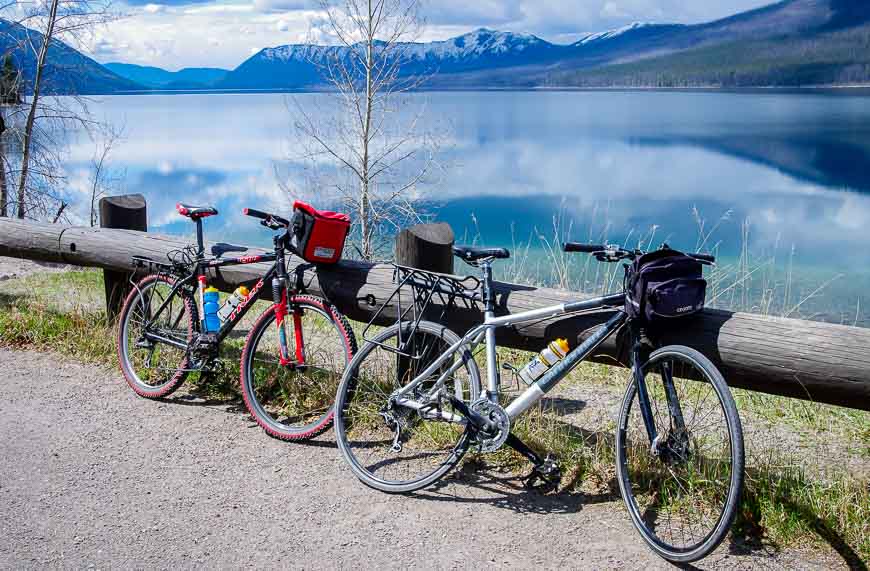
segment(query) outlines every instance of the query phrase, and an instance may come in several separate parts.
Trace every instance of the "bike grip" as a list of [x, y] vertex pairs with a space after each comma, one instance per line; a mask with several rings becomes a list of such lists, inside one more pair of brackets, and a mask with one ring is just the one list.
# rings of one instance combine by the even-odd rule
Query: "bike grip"
[[693, 253], [688, 255], [698, 260], [711, 263], [715, 263], [715, 257], [709, 254]]
[[271, 215], [273, 219], [281, 224], [286, 227], [290, 227], [290, 221], [280, 216], [276, 215]]
[[268, 219], [271, 215], [267, 213], [254, 209], [248, 208], [243, 209], [243, 214], [264, 220]]
[[587, 244], [572, 242], [567, 242], [563, 244], [563, 251], [568, 252], [593, 253], [606, 250], [606, 246], [603, 245]]

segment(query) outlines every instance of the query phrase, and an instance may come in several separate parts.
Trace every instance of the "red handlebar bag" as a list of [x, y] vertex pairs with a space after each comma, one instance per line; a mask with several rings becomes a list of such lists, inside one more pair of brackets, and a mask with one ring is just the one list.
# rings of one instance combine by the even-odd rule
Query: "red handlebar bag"
[[298, 252], [306, 261], [321, 264], [333, 264], [340, 260], [350, 225], [350, 219], [348, 215], [329, 211], [319, 211], [308, 204], [297, 200], [293, 204], [294, 214], [292, 224]]

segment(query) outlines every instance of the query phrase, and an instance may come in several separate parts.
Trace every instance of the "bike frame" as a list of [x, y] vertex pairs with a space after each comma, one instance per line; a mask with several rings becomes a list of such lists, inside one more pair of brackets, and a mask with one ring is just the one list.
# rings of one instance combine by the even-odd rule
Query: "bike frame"
[[[486, 392], [483, 397], [498, 405], [500, 393], [500, 378], [497, 361], [497, 346], [495, 332], [499, 328], [557, 317], [574, 313], [584, 313], [609, 308], [617, 308], [617, 312], [587, 339], [530, 386], [504, 409], [512, 421], [522, 415], [567, 376], [570, 371], [587, 358], [608, 338], [619, 331], [629, 320], [623, 309], [626, 294], [621, 293], [561, 304], [509, 315], [496, 316], [490, 262], [480, 263], [484, 273], [482, 284], [485, 309], [483, 323], [473, 328], [430, 364], [408, 384], [400, 388], [391, 395], [396, 405], [415, 409], [423, 413], [434, 414], [450, 422], [467, 422], [465, 417], [440, 410], [431, 412], [427, 405], [407, 397], [424, 381], [439, 370], [458, 352], [467, 348], [469, 356], [474, 347], [484, 340], [487, 367]], [[656, 442], [657, 434], [643, 373], [640, 369], [641, 346], [638, 332], [632, 330], [631, 368], [633, 377], [638, 387], [638, 395], [642, 416], [651, 446]], [[685, 426], [668, 370], [663, 377], [670, 410], [678, 427]], [[425, 398], [432, 398], [440, 391], [447, 379], [465, 364], [465, 359], [459, 359], [441, 374]], [[481, 423], [486, 424], [486, 419], [480, 418]]]
[[[234, 310], [216, 333], [217, 344], [222, 342], [261, 296], [261, 291], [265, 283], [272, 282], [273, 300], [276, 310], [276, 323], [279, 333], [279, 360], [282, 365], [299, 364], [304, 363], [304, 344], [301, 334], [301, 317], [295, 310], [293, 314], [296, 345], [294, 362], [287, 347], [286, 334], [283, 325], [287, 313], [288, 305], [287, 285], [288, 277], [284, 256], [285, 248], [295, 252], [292, 246], [285, 245], [283, 236], [275, 236], [275, 252], [229, 258], [205, 258], [201, 227], [201, 222], [197, 219], [197, 233], [198, 249], [193, 271], [188, 275], [176, 281], [169, 294], [145, 326], [144, 337], [148, 340], [167, 344], [185, 350], [190, 349], [188, 344], [149, 331], [149, 326], [168, 306], [170, 302], [179, 290], [196, 282], [198, 291], [198, 314], [197, 329], [200, 333], [204, 328], [204, 294], [207, 270], [231, 266], [246, 265], [261, 262], [274, 262], [268, 271], [255, 284], [248, 295]], [[183, 316], [182, 312], [172, 327], [176, 327]]]

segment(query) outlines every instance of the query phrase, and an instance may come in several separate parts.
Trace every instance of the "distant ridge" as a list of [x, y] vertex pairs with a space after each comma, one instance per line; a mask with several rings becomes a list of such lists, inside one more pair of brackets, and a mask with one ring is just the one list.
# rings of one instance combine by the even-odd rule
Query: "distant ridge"
[[186, 68], [173, 72], [157, 67], [114, 62], [103, 64], [108, 69], [120, 76], [152, 89], [200, 89], [209, 88], [221, 80], [228, 74], [229, 70], [217, 68]]
[[[617, 29], [589, 34], [569, 45], [553, 44], [533, 35], [496, 31], [484, 28], [444, 41], [406, 45], [410, 60], [401, 68], [404, 75], [432, 74], [427, 87], [447, 88], [606, 87], [753, 86], [789, 86], [870, 82], [870, 30], [870, 0], [786, 0], [709, 23], [695, 25], [634, 23]], [[333, 59], [346, 57], [346, 49], [334, 46], [288, 45], [260, 50], [215, 85], [227, 89], [306, 89], [323, 85], [319, 67]]]
[[[564, 87], [793, 87], [827, 85], [870, 84], [870, 0], [787, 0], [708, 23], [693, 25], [636, 22], [613, 30], [586, 34], [571, 44], [554, 44], [534, 35], [481, 28], [444, 41], [404, 44], [407, 60], [400, 69], [403, 76], [426, 77], [424, 88], [461, 89]], [[264, 48], [232, 70], [213, 68], [187, 68], [174, 72], [160, 68], [115, 62], [101, 65], [61, 41], [52, 43], [46, 86], [47, 93], [97, 94], [155, 90], [302, 90], [326, 88], [321, 69], [330, 62], [350, 56], [345, 47], [295, 44]], [[41, 34], [0, 18], [0, 49], [12, 55], [27, 80], [32, 77], [36, 59], [32, 51], [23, 49], [26, 37], [41, 39]]]
[[[43, 92], [49, 94], [76, 94], [87, 95], [112, 93], [123, 91], [141, 90], [142, 86], [118, 75], [61, 41], [55, 39], [49, 47], [48, 58], [43, 84]], [[0, 53], [11, 55], [18, 69], [23, 72], [25, 93], [30, 93], [32, 87], [31, 83], [36, 65], [36, 56], [33, 50], [27, 48], [28, 40], [37, 45], [42, 45], [44, 35], [19, 24], [0, 18]]]

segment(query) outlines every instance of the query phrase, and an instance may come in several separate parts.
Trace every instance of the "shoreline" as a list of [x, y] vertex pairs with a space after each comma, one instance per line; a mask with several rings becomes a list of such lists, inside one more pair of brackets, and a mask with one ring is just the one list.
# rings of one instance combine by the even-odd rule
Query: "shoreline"
[[[579, 87], [569, 86], [487, 87], [459, 87], [453, 88], [443, 87], [415, 90], [416, 93], [485, 92], [651, 92], [724, 93], [751, 94], [755, 93], [804, 94], [870, 95], [870, 83], [862, 84], [792, 86], [756, 86], [734, 87], [698, 86], [666, 87], [642, 86], [607, 86], [595, 87], [591, 86]], [[245, 94], [313, 94], [332, 93], [328, 89], [267, 88], [230, 89], [216, 89], [168, 90], [135, 90], [106, 93], [84, 94], [92, 97], [115, 96], [182, 95], [222, 95]], [[74, 94], [50, 94], [54, 97], [70, 96]]]

